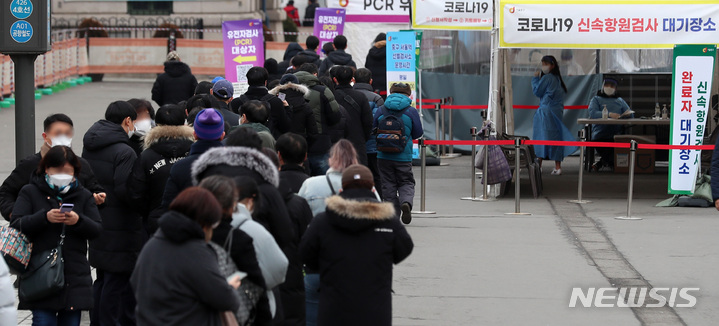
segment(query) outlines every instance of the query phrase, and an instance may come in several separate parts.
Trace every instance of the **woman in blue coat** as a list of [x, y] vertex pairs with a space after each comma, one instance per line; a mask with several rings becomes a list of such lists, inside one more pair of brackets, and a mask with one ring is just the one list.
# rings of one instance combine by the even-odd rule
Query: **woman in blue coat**
[[[532, 81], [532, 90], [534, 95], [540, 98], [540, 105], [534, 116], [533, 123], [533, 140], [569, 141], [575, 140], [571, 133], [562, 122], [564, 103], [564, 98], [567, 92], [567, 89], [562, 79], [557, 61], [554, 56], [544, 56], [541, 60], [541, 71], [537, 71]], [[549, 146], [535, 145], [535, 151], [540, 161], [544, 159], [555, 161], [555, 167], [551, 174], [554, 175], [561, 175], [561, 163], [564, 158], [576, 150], [576, 147]]]

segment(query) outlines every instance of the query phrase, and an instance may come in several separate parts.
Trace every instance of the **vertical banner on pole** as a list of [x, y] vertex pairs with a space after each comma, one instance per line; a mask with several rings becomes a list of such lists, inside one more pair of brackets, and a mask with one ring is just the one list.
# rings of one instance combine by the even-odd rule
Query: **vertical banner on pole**
[[[672, 89], [672, 97], [670, 139], [670, 145], [702, 145], [708, 113], [708, 108], [711, 97], [712, 84], [716, 54], [716, 45], [675, 45], [674, 50], [674, 61]], [[669, 194], [682, 194], [689, 195], [693, 194], [696, 182], [696, 178], [700, 165], [700, 150], [672, 150], [670, 155], [669, 174]]]
[[345, 18], [345, 9], [329, 8], [317, 8], [315, 12], [313, 35], [317, 37], [320, 41], [320, 45], [317, 50], [317, 53], [321, 56], [323, 56], [322, 47], [325, 43], [331, 43], [336, 36], [343, 35]]
[[413, 106], [415, 106], [416, 94], [416, 46], [417, 42], [415, 32], [413, 31], [405, 31], [401, 32], [391, 32], [387, 34], [387, 89], [389, 90], [394, 83], [407, 83], [413, 91], [411, 97]]
[[234, 93], [239, 95], [247, 91], [248, 86], [246, 76], [247, 71], [254, 66], [262, 67], [264, 64], [264, 42], [262, 30], [262, 22], [258, 18], [253, 20], [231, 21], [226, 21], [222, 23], [225, 65], [225, 78], [234, 84]]

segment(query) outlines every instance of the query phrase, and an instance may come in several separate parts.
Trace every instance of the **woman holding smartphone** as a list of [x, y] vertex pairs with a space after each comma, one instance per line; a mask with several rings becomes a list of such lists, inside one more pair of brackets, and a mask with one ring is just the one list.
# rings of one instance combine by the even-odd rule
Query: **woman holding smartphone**
[[31, 182], [21, 189], [13, 210], [11, 225], [26, 235], [33, 244], [33, 253], [39, 253], [56, 248], [64, 231], [64, 238], [62, 252], [64, 263], [64, 288], [60, 291], [43, 298], [27, 300], [21, 295], [18, 309], [33, 311], [33, 325], [80, 325], [81, 311], [93, 309], [92, 280], [87, 254], [88, 241], [98, 236], [101, 230], [101, 219], [93, 195], [78, 182], [75, 176], [79, 175], [81, 167], [80, 161], [71, 148], [64, 146], [57, 146], [50, 149], [40, 162], [38, 169], [31, 177]]

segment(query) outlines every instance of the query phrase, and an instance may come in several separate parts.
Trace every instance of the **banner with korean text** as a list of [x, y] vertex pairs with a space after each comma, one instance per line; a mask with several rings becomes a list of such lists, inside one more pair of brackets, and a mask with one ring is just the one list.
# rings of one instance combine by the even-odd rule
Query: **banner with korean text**
[[419, 29], [458, 30], [491, 30], [493, 26], [493, 0], [455, 1], [419, 0], [413, 0], [412, 19], [412, 29]]
[[416, 100], [416, 47], [417, 41], [415, 31], [404, 31], [402, 32], [393, 32], [387, 33], [387, 50], [386, 65], [387, 90], [389, 91], [392, 85], [398, 83], [403, 83], [408, 84], [413, 91], [411, 97], [413, 105]]
[[409, 16], [410, 12], [411, 0], [327, 0], [327, 8], [333, 8], [346, 9], [346, 14], [347, 22], [374, 23], [409, 23], [410, 19]]
[[264, 67], [264, 42], [262, 30], [262, 23], [258, 18], [253, 20], [231, 21], [226, 21], [222, 22], [222, 27], [224, 51], [225, 77], [227, 80], [233, 83], [236, 96], [246, 91], [247, 87], [247, 83], [246, 74], [249, 69], [255, 66]]
[[606, 0], [602, 1], [590, 0], [568, 0], [564, 1], [550, 0], [500, 0], [500, 48], [588, 48], [592, 49], [609, 48], [673, 48], [675, 44], [707, 44], [716, 43], [719, 18], [719, 0], [665, 0], [661, 1], [633, 0]]
[[[711, 97], [712, 84], [716, 54], [716, 45], [677, 45], [674, 49], [674, 68], [673, 72], [670, 141], [670, 145], [702, 145], [708, 113], [708, 108]], [[673, 194], [693, 194], [698, 171], [701, 166], [699, 150], [672, 150], [670, 154], [669, 175], [669, 186], [668, 193]]]
[[345, 18], [345, 9], [327, 8], [317, 8], [315, 11], [313, 35], [317, 37], [320, 41], [320, 44], [317, 49], [317, 53], [322, 56], [323, 56], [322, 48], [325, 43], [331, 43], [336, 36], [343, 35]]

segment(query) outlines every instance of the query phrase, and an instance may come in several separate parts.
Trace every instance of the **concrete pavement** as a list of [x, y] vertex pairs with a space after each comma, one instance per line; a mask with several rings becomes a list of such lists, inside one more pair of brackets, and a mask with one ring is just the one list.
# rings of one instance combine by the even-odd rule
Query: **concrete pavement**
[[[414, 254], [394, 269], [394, 325], [711, 325], [719, 316], [719, 282], [713, 276], [719, 260], [716, 250], [719, 240], [714, 234], [719, 224], [717, 210], [694, 208], [657, 208], [652, 206], [666, 197], [666, 171], [651, 175], [637, 175], [633, 215], [643, 217], [642, 221], [621, 221], [612, 218], [626, 213], [627, 175], [608, 173], [585, 174], [585, 197], [594, 203], [580, 205], [566, 203], [576, 197], [578, 159], [572, 156], [565, 162], [562, 176], [551, 176], [544, 170], [544, 194], [538, 199], [532, 199], [526, 172], [522, 180], [522, 210], [534, 215], [522, 217], [507, 216], [503, 213], [515, 211], [512, 196], [493, 202], [471, 202], [458, 199], [469, 195], [469, 157], [445, 160], [450, 166], [428, 168], [427, 209], [438, 211], [435, 215], [416, 216], [408, 229], [415, 243]], [[37, 145], [41, 144], [40, 134], [44, 117], [55, 112], [67, 112], [74, 120], [77, 128], [72, 147], [79, 153], [82, 147], [82, 136], [89, 126], [103, 116], [106, 107], [111, 101], [133, 97], [150, 98], [151, 81], [92, 83], [37, 100]], [[615, 284], [667, 287], [698, 287], [696, 308], [568, 308], [572, 287], [609, 287]], [[0, 137], [8, 141], [0, 142], [0, 177], [4, 178], [14, 167], [14, 108], [0, 110]], [[21, 312], [22, 325], [29, 325], [29, 313]], [[420, 207], [418, 195], [414, 206]], [[415, 175], [419, 183], [419, 168]]]

